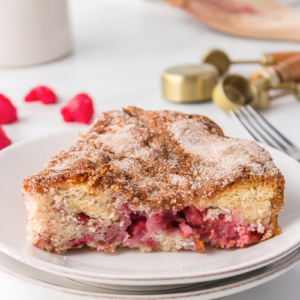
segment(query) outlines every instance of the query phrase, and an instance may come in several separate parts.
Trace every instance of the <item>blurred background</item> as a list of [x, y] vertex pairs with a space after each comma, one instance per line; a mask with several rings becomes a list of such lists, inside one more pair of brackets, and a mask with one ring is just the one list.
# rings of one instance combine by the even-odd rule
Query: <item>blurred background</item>
[[[204, 52], [212, 48], [222, 48], [234, 59], [257, 59], [263, 52], [290, 51], [299, 50], [299, 42], [278, 40], [259, 39], [235, 36], [214, 29], [201, 22], [183, 10], [160, 0], [97, 0], [72, 0], [68, 1], [54, 0], [45, 6], [46, 0], [35, 12], [34, 22], [46, 20], [47, 35], [43, 32], [42, 27], [35, 25], [36, 40], [50, 37], [55, 41], [49, 54], [57, 51], [58, 60], [50, 57], [46, 63], [21, 66], [0, 68], [0, 91], [12, 100], [18, 110], [20, 122], [4, 126], [7, 133], [15, 142], [28, 138], [72, 127], [81, 128], [81, 124], [64, 124], [57, 109], [78, 92], [86, 92], [93, 98], [96, 112], [94, 116], [99, 116], [102, 111], [128, 105], [134, 105], [145, 108], [158, 109], [174, 109], [205, 114], [213, 119], [217, 119], [219, 124], [227, 127], [235, 136], [235, 127], [229, 120], [229, 116], [218, 110], [211, 108], [211, 103], [182, 105], [166, 101], [162, 96], [160, 75], [166, 67], [188, 63], [198, 64]], [[41, 84], [52, 87], [58, 93], [59, 103], [55, 105], [43, 106], [38, 102], [27, 104], [22, 100], [29, 89]], [[294, 107], [294, 99], [288, 98], [276, 101], [268, 111], [271, 120], [277, 117], [280, 112], [276, 109], [283, 101], [287, 116], [290, 110], [300, 109]], [[38, 47], [32, 36], [23, 33], [17, 38], [6, 20], [6, 28], [0, 26], [1, 30], [9, 33], [15, 40], [20, 38], [23, 44], [31, 43], [31, 54]], [[232, 67], [231, 71], [247, 75], [252, 70], [260, 66], [238, 65]], [[296, 11], [300, 11], [299, 1], [280, 1], [287, 3]], [[50, 28], [51, 14], [57, 19], [56, 25], [64, 29]], [[26, 10], [26, 5], [16, 13], [23, 15]], [[56, 2], [59, 6], [60, 15], [54, 11]], [[0, 4], [6, 2], [2, 7], [14, 1], [1, 0]], [[288, 118], [282, 117], [282, 122], [293, 122]], [[16, 47], [22, 54], [22, 44]], [[45, 120], [52, 120], [50, 126]], [[68, 15], [71, 23], [68, 28]], [[50, 47], [45, 47], [46, 53]]]

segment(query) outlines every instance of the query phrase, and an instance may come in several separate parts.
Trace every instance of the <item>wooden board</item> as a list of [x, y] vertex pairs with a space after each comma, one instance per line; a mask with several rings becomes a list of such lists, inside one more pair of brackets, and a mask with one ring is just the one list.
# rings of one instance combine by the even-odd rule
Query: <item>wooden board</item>
[[185, 0], [166, 0], [170, 5], [177, 6], [189, 13], [201, 21], [214, 28], [234, 35], [242, 36], [265, 39], [274, 39], [281, 40], [300, 41], [300, 13], [285, 5], [273, 0]]

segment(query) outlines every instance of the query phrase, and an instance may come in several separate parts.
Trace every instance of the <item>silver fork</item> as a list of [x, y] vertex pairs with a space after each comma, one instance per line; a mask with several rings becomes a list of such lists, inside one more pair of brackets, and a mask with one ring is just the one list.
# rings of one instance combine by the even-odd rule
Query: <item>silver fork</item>
[[286, 153], [291, 156], [296, 160], [300, 161], [300, 149], [298, 148], [281, 133], [272, 125], [258, 112], [249, 105], [247, 105], [240, 108], [230, 112], [233, 117], [240, 122], [256, 141], [261, 142], [280, 150]]

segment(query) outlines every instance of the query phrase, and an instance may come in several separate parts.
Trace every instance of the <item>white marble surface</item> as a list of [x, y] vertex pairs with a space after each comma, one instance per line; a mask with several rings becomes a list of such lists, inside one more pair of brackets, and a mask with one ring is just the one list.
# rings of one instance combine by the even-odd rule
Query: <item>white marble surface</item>
[[[226, 134], [242, 137], [248, 137], [244, 130], [234, 123], [232, 119], [209, 102], [198, 104], [181, 105], [168, 102], [161, 97], [160, 75], [164, 68], [174, 65], [186, 63], [198, 63], [201, 53], [210, 48], [221, 48], [227, 51], [233, 59], [244, 58], [256, 58], [263, 52], [285, 50], [300, 50], [299, 44], [275, 41], [266, 41], [234, 37], [222, 34], [206, 27], [175, 8], [171, 8], [156, 0], [112, 0], [108, 1], [72, 0], [70, 4], [74, 38], [74, 51], [71, 56], [53, 63], [26, 68], [12, 69], [0, 69], [0, 91], [10, 98], [17, 106], [20, 119], [18, 123], [4, 126], [5, 131], [14, 143], [25, 139], [39, 136], [69, 128], [85, 129], [84, 125], [63, 123], [59, 110], [63, 103], [75, 94], [82, 91], [88, 92], [94, 99], [97, 115], [106, 110], [131, 105], [154, 109], [173, 109], [207, 115], [223, 127]], [[270, 282], [256, 288], [223, 299], [242, 299], [246, 300], [255, 299], [292, 300], [300, 298], [300, 264], [286, 274]], [[288, 137], [300, 146], [300, 104], [291, 95], [274, 102], [263, 114]], [[25, 284], [0, 272], [1, 299], [11, 300], [20, 299], [29, 300], [42, 299], [51, 299], [66, 300], [71, 298], [56, 292], [45, 291]], [[60, 104], [45, 106], [39, 103], [23, 103], [23, 97], [34, 85], [45, 84], [53, 87], [60, 97]], [[247, 75], [249, 71], [260, 66], [237, 66], [231, 70]]]

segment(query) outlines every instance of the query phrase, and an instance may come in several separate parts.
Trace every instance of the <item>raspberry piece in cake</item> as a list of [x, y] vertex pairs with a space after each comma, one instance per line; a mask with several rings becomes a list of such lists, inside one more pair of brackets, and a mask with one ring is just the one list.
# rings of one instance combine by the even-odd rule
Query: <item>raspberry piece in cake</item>
[[254, 142], [225, 136], [219, 126], [204, 116], [186, 114], [170, 111], [145, 111], [132, 106], [119, 111], [111, 111], [106, 113], [92, 125], [91, 129], [73, 146], [67, 151], [63, 151], [53, 157], [41, 171], [24, 179], [23, 186], [23, 193], [28, 211], [27, 226], [30, 241], [39, 248], [58, 253], [62, 253], [71, 248], [86, 246], [110, 252], [119, 247], [139, 248], [143, 251], [175, 251], [182, 250], [203, 251], [205, 244], [224, 248], [241, 247], [260, 242], [279, 233], [280, 229], [277, 223], [277, 216], [283, 205], [284, 179], [267, 151]]

